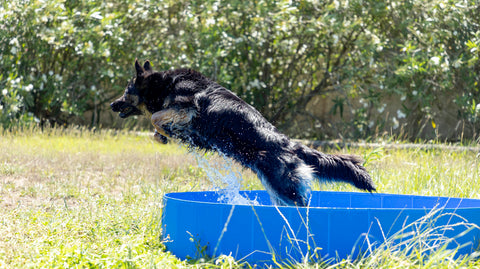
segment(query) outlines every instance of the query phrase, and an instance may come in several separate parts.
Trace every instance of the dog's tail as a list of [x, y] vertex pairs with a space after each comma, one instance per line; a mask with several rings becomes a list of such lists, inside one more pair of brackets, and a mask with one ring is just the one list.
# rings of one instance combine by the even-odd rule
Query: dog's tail
[[322, 153], [298, 143], [294, 146], [294, 150], [297, 156], [313, 169], [314, 176], [319, 180], [334, 181], [341, 181], [349, 183], [360, 189], [371, 192], [376, 190], [376, 189], [370, 176], [366, 170], [361, 164], [362, 160], [358, 156], [350, 155], [331, 155]]

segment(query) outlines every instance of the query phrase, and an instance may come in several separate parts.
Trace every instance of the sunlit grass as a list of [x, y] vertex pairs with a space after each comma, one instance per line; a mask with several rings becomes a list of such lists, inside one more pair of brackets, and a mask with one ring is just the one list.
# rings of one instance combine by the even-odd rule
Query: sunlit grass
[[[165, 192], [210, 190], [213, 186], [187, 149], [175, 144], [162, 145], [152, 141], [150, 133], [135, 133], [106, 130], [91, 131], [84, 129], [51, 129], [42, 131], [33, 128], [25, 130], [0, 131], [0, 267], [19, 268], [30, 267], [34, 268], [101, 267], [111, 268], [228, 267], [237, 264], [231, 257], [225, 256], [213, 261], [181, 261], [165, 251], [160, 238], [161, 228], [162, 196]], [[453, 151], [437, 149], [387, 149], [379, 147], [329, 150], [328, 153], [349, 153], [363, 156], [379, 192], [480, 198], [479, 175], [479, 154], [474, 151]], [[410, 256], [397, 253], [377, 253], [360, 261], [344, 261], [335, 266], [349, 268], [365, 268], [365, 266], [426, 268], [425, 264]], [[458, 265], [474, 267], [475, 259], [453, 260], [450, 254], [436, 252], [437, 257], [450, 261], [445, 268], [452, 268]], [[251, 172], [243, 170], [243, 185], [245, 189], [263, 189], [262, 185]], [[354, 191], [354, 187], [344, 184], [327, 184], [314, 187], [326, 190]], [[321, 265], [301, 264], [295, 266], [301, 268], [314, 268]]]
[[[480, 156], [478, 152], [474, 151], [460, 151], [441, 149], [414, 149], [355, 148], [337, 151], [334, 153], [348, 153], [360, 155], [367, 161], [366, 166], [370, 172], [376, 185], [378, 191], [384, 193], [429, 195], [442, 196], [480, 198], [480, 187], [479, 183], [480, 179]], [[344, 184], [337, 184], [333, 185], [328, 185], [328, 189], [355, 191], [354, 187]]]

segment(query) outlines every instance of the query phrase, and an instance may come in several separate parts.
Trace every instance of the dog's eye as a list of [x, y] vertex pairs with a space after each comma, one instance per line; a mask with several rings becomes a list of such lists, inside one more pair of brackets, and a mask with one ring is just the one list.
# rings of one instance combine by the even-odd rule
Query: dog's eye
[[126, 89], [128, 89], [134, 86], [134, 80], [129, 80], [127, 83]]

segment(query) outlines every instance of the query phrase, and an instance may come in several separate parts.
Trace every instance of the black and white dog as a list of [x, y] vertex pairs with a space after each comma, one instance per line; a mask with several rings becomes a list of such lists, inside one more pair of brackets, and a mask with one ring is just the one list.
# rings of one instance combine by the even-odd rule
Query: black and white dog
[[235, 160], [256, 173], [269, 194], [273, 203], [277, 205], [287, 205], [306, 206], [309, 198], [310, 182], [314, 179], [329, 181], [341, 181], [350, 183], [359, 188], [370, 192], [375, 190], [372, 180], [358, 157], [350, 155], [330, 155], [319, 152], [304, 145], [292, 141], [285, 135], [281, 133], [254, 108], [235, 95], [235, 94], [199, 73], [189, 69], [182, 69], [160, 72], [154, 72], [147, 60], [142, 67], [136, 60], [136, 76], [128, 85], [123, 96], [111, 104], [111, 108], [123, 118], [143, 114], [149, 115], [156, 130], [155, 137], [164, 143], [169, 138], [174, 138], [195, 148], [218, 151]]

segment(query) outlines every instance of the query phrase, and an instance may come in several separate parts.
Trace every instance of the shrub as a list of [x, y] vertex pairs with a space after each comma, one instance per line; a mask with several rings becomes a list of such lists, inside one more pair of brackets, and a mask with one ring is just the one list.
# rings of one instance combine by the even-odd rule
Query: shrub
[[2, 124], [7, 125], [24, 115], [30, 115], [26, 120], [46, 121], [63, 124], [75, 116], [82, 116], [85, 111], [93, 111], [91, 125], [98, 124], [101, 107], [120, 93], [131, 73], [130, 66], [135, 57], [147, 52], [148, 39], [144, 33], [155, 32], [155, 24], [149, 16], [149, 11], [158, 12], [158, 9], [147, 6], [144, 2], [128, 1], [28, 1], [15, 0], [7, 3], [0, 10], [0, 48], [3, 52], [0, 69], [0, 86], [4, 89], [0, 101], [3, 108], [0, 113]]
[[108, 110], [107, 104], [122, 91], [127, 79], [133, 74], [132, 62], [136, 58], [152, 60], [157, 70], [185, 66], [195, 68], [233, 90], [288, 134], [311, 138], [352, 137], [367, 137], [384, 132], [403, 133], [410, 138], [442, 137], [456, 139], [464, 135], [472, 139], [479, 136], [480, 101], [479, 78], [480, 15], [477, 11], [480, 4], [474, 1], [451, 2], [444, 0], [425, 1], [415, 0], [408, 1], [392, 0], [385, 1], [337, 0], [328, 2], [273, 0], [247, 1], [210, 1], [165, 0], [156, 2], [131, 0], [111, 1], [29, 1], [15, 0], [0, 7], [0, 48], [3, 52], [0, 69], [1, 104], [0, 120], [4, 125], [16, 120], [64, 123], [74, 118], [92, 115], [89, 124], [98, 126], [101, 112]]

